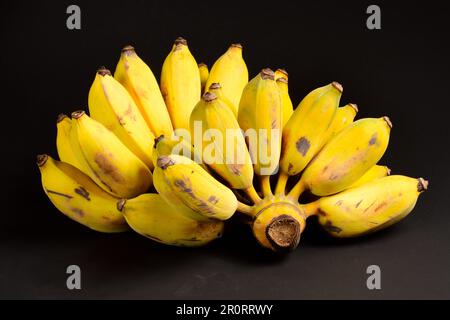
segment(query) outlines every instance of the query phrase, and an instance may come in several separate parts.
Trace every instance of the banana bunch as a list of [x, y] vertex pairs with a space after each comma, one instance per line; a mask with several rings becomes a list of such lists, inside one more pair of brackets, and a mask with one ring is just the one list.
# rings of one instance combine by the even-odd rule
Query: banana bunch
[[205, 63], [197, 63], [184, 38], [177, 38], [163, 64], [159, 84], [152, 70], [138, 55], [133, 46], [122, 48], [114, 74], [103, 66], [96, 71], [88, 96], [88, 113], [83, 110], [72, 111], [70, 117], [61, 113], [57, 118], [56, 144], [59, 161], [44, 153], [36, 157], [44, 192], [57, 209], [70, 218], [96, 231], [110, 233], [132, 230], [145, 237], [167, 245], [195, 247], [208, 244], [222, 235], [226, 221], [234, 216], [249, 224], [256, 240], [264, 247], [277, 252], [291, 251], [297, 247], [309, 217], [316, 216], [317, 223], [330, 235], [338, 238], [364, 235], [387, 227], [401, 220], [412, 211], [420, 194], [428, 188], [428, 182], [423, 179], [390, 174], [390, 168], [379, 163], [387, 149], [392, 125], [388, 116], [355, 120], [358, 110], [357, 104], [340, 105], [344, 87], [335, 81], [309, 92], [294, 109], [289, 93], [288, 71], [282, 69], [272, 70], [266, 67], [250, 80], [241, 44], [232, 44], [209, 69]]

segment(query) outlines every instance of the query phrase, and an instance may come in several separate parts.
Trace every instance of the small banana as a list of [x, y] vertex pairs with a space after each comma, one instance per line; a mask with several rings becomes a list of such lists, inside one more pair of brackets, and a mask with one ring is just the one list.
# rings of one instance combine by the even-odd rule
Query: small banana
[[355, 122], [342, 131], [329, 141], [315, 158], [313, 162], [306, 168], [300, 180], [297, 184], [291, 191], [289, 195], [297, 199], [304, 189], [308, 189], [314, 194], [320, 196], [327, 196], [344, 190], [350, 186], [360, 178], [367, 171], [378, 162], [383, 155], [387, 147], [389, 140], [389, 136], [392, 125], [388, 117], [383, 117], [379, 118], [369, 118], [361, 119]]
[[64, 114], [60, 114], [57, 118], [57, 134], [56, 143], [58, 155], [60, 160], [64, 162], [72, 165], [81, 170], [82, 170], [82, 166], [79, 163], [73, 149], [72, 145], [70, 141], [70, 132], [72, 124], [72, 120], [68, 116]]
[[358, 111], [358, 105], [351, 103], [337, 109], [335, 116], [332, 122], [326, 131], [324, 140], [327, 142], [334, 136], [339, 132], [352, 123]]
[[392, 225], [401, 220], [411, 212], [415, 205], [419, 194], [427, 189], [428, 182], [422, 178], [416, 179], [404, 176], [396, 175], [380, 178], [355, 188], [352, 188], [332, 196], [322, 198], [303, 207], [307, 215], [317, 214], [319, 222], [327, 232], [336, 237], [353, 237], [362, 235], [382, 229]]
[[171, 51], [164, 61], [161, 74], [161, 91], [165, 100], [173, 125], [175, 129], [184, 129], [189, 130], [189, 118], [192, 111], [196, 104], [199, 100], [201, 95], [201, 82], [200, 75], [197, 63], [189, 50], [186, 39], [181, 38], [176, 39]]
[[150, 129], [147, 125], [137, 106], [128, 92], [118, 81], [113, 78], [109, 70], [103, 67], [98, 70], [89, 92], [88, 102], [90, 114], [93, 119], [98, 121], [115, 134], [122, 142], [126, 146], [144, 162], [148, 166], [152, 169], [151, 153], [152, 155], [154, 137]]
[[159, 87], [157, 80], [149, 67], [137, 54], [135, 50], [132, 46], [127, 46], [122, 49], [120, 59], [118, 63], [113, 77], [124, 86], [133, 98], [141, 114], [155, 137], [162, 135], [168, 136], [172, 133], [173, 129], [170, 117]]
[[84, 111], [77, 111], [72, 113], [72, 126], [70, 136], [71, 143], [78, 162], [82, 167], [84, 172], [98, 184], [103, 189], [113, 195], [118, 197], [129, 198], [136, 196], [147, 191], [152, 183], [152, 175], [148, 167], [135, 155], [110, 131], [100, 123], [86, 115]]
[[280, 68], [275, 71], [275, 81], [276, 81], [281, 78], [286, 79], [284, 80], [288, 80], [288, 72], [284, 69], [283, 69]]
[[189, 247], [196, 247], [204, 245], [222, 236], [224, 224], [221, 220], [199, 221], [188, 217], [188, 214], [184, 214], [180, 211], [190, 209], [184, 208], [176, 209], [165, 202], [163, 198], [158, 194], [143, 194], [133, 199], [127, 200], [123, 199], [118, 202], [117, 207], [123, 214], [127, 222], [132, 229], [138, 233], [157, 242], [169, 245]]
[[391, 171], [387, 166], [378, 165], [374, 165], [368, 170], [355, 182], [348, 187], [348, 188], [352, 188], [357, 187], [380, 178], [385, 177], [390, 175]]
[[37, 156], [37, 162], [41, 175], [42, 185], [45, 192], [48, 197], [58, 210], [73, 220], [86, 226], [94, 230], [102, 232], [121, 232], [129, 229], [122, 214], [116, 208], [117, 199], [102, 190], [85, 174], [73, 166], [69, 164], [55, 160], [46, 154]]
[[209, 92], [215, 94], [217, 97], [219, 99], [228, 106], [228, 107], [233, 113], [236, 118], [237, 118], [238, 114], [238, 106], [234, 105], [223, 93], [223, 91], [220, 83], [212, 83], [209, 87], [208, 93]]
[[[252, 162], [245, 143], [244, 137], [237, 121], [232, 112], [224, 102], [217, 98], [216, 94], [206, 92], [201, 99], [192, 112], [190, 119], [191, 129], [191, 136], [194, 140], [194, 146], [203, 156], [203, 162], [205, 163], [228, 183], [231, 188], [238, 189], [246, 189], [252, 187], [253, 173]], [[207, 140], [212, 141], [207, 144], [202, 140]]]
[[288, 88], [288, 82], [287, 78], [286, 78], [281, 77], [276, 80], [280, 93], [282, 105], [282, 127], [283, 129], [291, 116], [293, 112], [293, 105], [289, 95]]
[[241, 96], [244, 88], [248, 81], [248, 72], [246, 64], [242, 57], [242, 45], [238, 44], [232, 44], [226, 52], [216, 61], [212, 67], [204, 90], [208, 91], [211, 83], [220, 83], [223, 89], [224, 94], [231, 102], [235, 106], [239, 106]]
[[[230, 218], [236, 210], [238, 205], [236, 197], [232, 191], [218, 181], [213, 177], [199, 165], [187, 157], [176, 155], [159, 156], [154, 172], [154, 184], [157, 191], [167, 202], [175, 207], [186, 207], [195, 213], [191, 217], [197, 220], [206, 220], [212, 218], [223, 220]], [[186, 209], [181, 211], [186, 214]]]
[[204, 63], [199, 63], [198, 66], [200, 75], [201, 87], [201, 93], [203, 94], [205, 90], [206, 83], [209, 76], [209, 71], [208, 66]]

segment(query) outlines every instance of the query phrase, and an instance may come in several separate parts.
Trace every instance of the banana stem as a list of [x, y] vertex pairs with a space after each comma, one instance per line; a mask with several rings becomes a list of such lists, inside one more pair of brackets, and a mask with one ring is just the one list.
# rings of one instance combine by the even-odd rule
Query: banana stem
[[305, 190], [305, 186], [302, 179], [301, 178], [291, 190], [288, 194], [288, 197], [295, 199], [297, 201], [299, 197]]
[[319, 200], [303, 205], [301, 205], [301, 207], [306, 217], [309, 217], [318, 213], [319, 205]]
[[244, 189], [245, 192], [248, 196], [255, 204], [261, 201], [262, 200], [261, 198], [255, 189], [253, 185], [246, 189]]
[[268, 175], [266, 176], [262, 176], [261, 179], [261, 186], [264, 197], [272, 197], [273, 195], [271, 188], [270, 181], [270, 176]]
[[245, 204], [239, 201], [238, 202], [238, 206], [237, 211], [241, 212], [242, 213], [252, 217], [253, 208], [252, 207]]
[[275, 190], [275, 194], [278, 195], [285, 195], [285, 190], [289, 175], [283, 172], [280, 172]]

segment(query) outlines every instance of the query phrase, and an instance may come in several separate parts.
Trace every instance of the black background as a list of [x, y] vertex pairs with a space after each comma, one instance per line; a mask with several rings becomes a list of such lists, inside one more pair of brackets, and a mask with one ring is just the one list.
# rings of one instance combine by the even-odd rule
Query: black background
[[[379, 2], [382, 14], [382, 30], [369, 31], [366, 27], [366, 9], [370, 1], [274, 1], [268, 2], [220, 1], [129, 1], [94, 1], [1, 1], [1, 72], [3, 80], [1, 97], [2, 175], [0, 238], [0, 298], [63, 298], [224, 299], [381, 299], [450, 298], [450, 213], [448, 209], [449, 118], [449, 8], [442, 2]], [[224, 237], [206, 248], [186, 249], [163, 246], [132, 233], [110, 235], [93, 232], [64, 217], [52, 206], [42, 190], [34, 155], [45, 152], [55, 156], [56, 114], [86, 107], [88, 91], [97, 67], [101, 65], [114, 69], [122, 46], [132, 43], [157, 76], [174, 39], [180, 35], [188, 39], [189, 46], [197, 61], [211, 65], [234, 41], [244, 44], [244, 56], [252, 78], [263, 67], [285, 67], [290, 73], [290, 93], [295, 105], [312, 88], [337, 80], [345, 86], [342, 103], [356, 102], [360, 109], [358, 117], [389, 115], [394, 124], [389, 149], [382, 161], [396, 173], [430, 179], [430, 189], [421, 196], [413, 213], [398, 225], [373, 235], [353, 240], [331, 240], [310, 222], [299, 248], [289, 256], [279, 257], [258, 247], [246, 227], [232, 222]], [[372, 264], [380, 265], [382, 272], [382, 290], [369, 291], [366, 287], [366, 267]], [[66, 28], [66, 7], [75, 3], [81, 7], [82, 30], [72, 32]], [[78, 264], [82, 271], [82, 290], [69, 291], [66, 287], [66, 266]]]

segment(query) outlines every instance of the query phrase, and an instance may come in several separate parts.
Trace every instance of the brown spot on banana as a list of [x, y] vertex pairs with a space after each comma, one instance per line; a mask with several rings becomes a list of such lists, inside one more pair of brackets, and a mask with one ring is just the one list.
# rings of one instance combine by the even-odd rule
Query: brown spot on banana
[[72, 199], [73, 197], [73, 196], [58, 192], [52, 190], [46, 189], [46, 192], [50, 194], [54, 194], [60, 196], [65, 197], [69, 199]]
[[331, 233], [335, 233], [338, 234], [343, 231], [342, 230], [342, 229], [333, 225], [332, 225], [331, 221], [327, 220], [325, 224], [324, 223], [323, 228], [327, 231]]
[[71, 211], [78, 215], [80, 217], [84, 217], [85, 214], [84, 214], [83, 210], [82, 210], [78, 208], [71, 208]]
[[170, 166], [175, 165], [175, 163], [170, 157], [166, 156], [159, 156], [157, 159], [157, 166], [164, 170], [168, 168]]
[[110, 176], [114, 181], [118, 183], [122, 183], [123, 182], [123, 178], [122, 176], [115, 166], [110, 162], [108, 158], [104, 153], [99, 152], [95, 154], [94, 160], [95, 162], [104, 174]]
[[383, 202], [379, 204], [374, 210], [374, 212], [376, 212], [385, 207], [386, 205], [387, 207], [387, 203], [385, 202]]
[[291, 172], [292, 168], [293, 170], [293, 165], [294, 164], [290, 163], [288, 165], [288, 172]]
[[80, 186], [81, 187], [77, 188], [74, 189], [75, 193], [81, 196], [88, 201], [90, 201], [91, 200], [89, 196], [91, 195], [89, 193], [84, 187]]
[[370, 137], [369, 144], [370, 146], [375, 144], [377, 141], [377, 137], [378, 133], [374, 133], [371, 138]]
[[160, 242], [164, 242], [159, 238], [146, 233], [143, 234], [143, 235], [148, 238], [155, 241]]
[[215, 204], [217, 204], [219, 200], [219, 199], [212, 195], [212, 197], [211, 195], [208, 199], [208, 202]]
[[301, 137], [296, 143], [296, 148], [298, 152], [305, 156], [309, 149], [311, 145], [309, 140], [304, 137]]
[[361, 204], [363, 200], [361, 199], [355, 206], [355, 208], [358, 208], [360, 204]]

